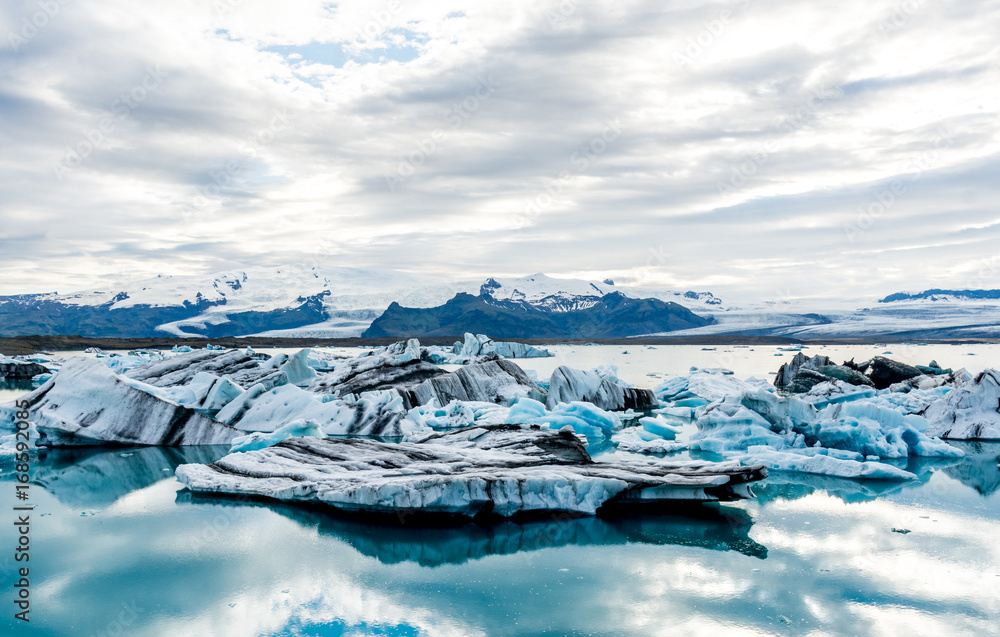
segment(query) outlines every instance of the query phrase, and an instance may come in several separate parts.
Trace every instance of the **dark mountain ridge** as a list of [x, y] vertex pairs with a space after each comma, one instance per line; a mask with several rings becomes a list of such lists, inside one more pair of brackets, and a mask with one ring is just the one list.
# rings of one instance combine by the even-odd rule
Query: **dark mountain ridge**
[[496, 300], [485, 290], [478, 296], [461, 292], [443, 305], [430, 308], [406, 308], [394, 302], [363, 334], [365, 338], [389, 336], [454, 336], [469, 332], [489, 334], [495, 338], [610, 338], [667, 332], [704, 326], [712, 323], [713, 319], [699, 316], [679, 304], [650, 298], [640, 299], [630, 298], [619, 292], [606, 294], [584, 309], [551, 311], [517, 300]]

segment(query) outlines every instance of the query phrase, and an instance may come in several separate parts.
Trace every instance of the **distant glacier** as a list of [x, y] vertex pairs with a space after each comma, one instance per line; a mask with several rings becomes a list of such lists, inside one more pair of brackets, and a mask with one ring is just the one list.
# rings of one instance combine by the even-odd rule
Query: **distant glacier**
[[304, 338], [336, 338], [390, 336], [459, 336], [469, 330], [506, 338], [605, 338], [648, 335], [696, 337], [722, 335], [777, 336], [796, 339], [849, 338], [951, 339], [1000, 337], [1000, 290], [928, 290], [918, 293], [900, 292], [869, 300], [831, 299], [814, 301], [722, 298], [707, 291], [683, 291], [616, 285], [612, 280], [594, 281], [552, 278], [540, 273], [524, 277], [452, 280], [398, 271], [345, 268], [258, 268], [203, 276], [160, 276], [108, 289], [67, 294], [43, 293], [0, 297], [0, 336], [43, 335], [78, 335], [88, 337], [204, 337], [254, 336]]

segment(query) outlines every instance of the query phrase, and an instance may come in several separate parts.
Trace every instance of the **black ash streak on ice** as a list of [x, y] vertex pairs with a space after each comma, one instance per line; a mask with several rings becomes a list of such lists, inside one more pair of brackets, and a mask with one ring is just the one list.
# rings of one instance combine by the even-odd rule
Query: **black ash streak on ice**
[[346, 511], [432, 513], [473, 517], [484, 513], [507, 518], [518, 513], [560, 511], [589, 515], [605, 504], [659, 506], [679, 500], [720, 501], [752, 497], [746, 486], [768, 475], [763, 467], [725, 463], [697, 462], [673, 464], [653, 461], [593, 462], [577, 435], [568, 430], [552, 431], [533, 426], [495, 425], [466, 428], [432, 435], [416, 443], [387, 443], [363, 439], [330, 439], [292, 438], [265, 449], [227, 456], [209, 465], [183, 465], [177, 469], [177, 478], [192, 490], [268, 497], [289, 501], [316, 501]]
[[[734, 458], [720, 463], [671, 463], [641, 458], [593, 463], [576, 433], [527, 425], [476, 424], [477, 415], [466, 427], [413, 440], [412, 426], [426, 427], [422, 420], [407, 421], [416, 406], [476, 403], [500, 410], [533, 398], [542, 419], [577, 400], [596, 410], [650, 409], [661, 404], [652, 391], [623, 386], [594, 372], [558, 366], [544, 389], [514, 363], [489, 350], [531, 353], [531, 348], [470, 335], [452, 348], [422, 347], [415, 338], [349, 358], [324, 350], [279, 354], [264, 361], [249, 351], [197, 350], [156, 360], [137, 359], [136, 366], [118, 375], [98, 359], [73, 358], [63, 362], [61, 371], [25, 399], [46, 445], [143, 444], [152, 445], [229, 444], [250, 431], [269, 435], [281, 426], [312, 420], [327, 435], [356, 434], [399, 437], [410, 431], [410, 442], [394, 443], [365, 439], [271, 438], [275, 446], [233, 453], [209, 465], [184, 465], [176, 474], [191, 490], [324, 503], [348, 511], [510, 516], [530, 511], [561, 511], [590, 516], [603, 506], [634, 505], [659, 506], [680, 500], [725, 500], [753, 496], [747, 485], [767, 475], [760, 461]], [[962, 384], [927, 410], [938, 409], [935, 425], [948, 417], [981, 434], [999, 414], [978, 408], [985, 399], [996, 405], [1000, 391], [995, 371], [973, 378], [933, 367], [917, 368], [878, 358], [865, 364], [831, 365], [827, 357], [798, 355], [780, 370], [777, 384], [807, 384], [819, 373], [836, 392], [848, 391], [850, 380], [863, 390], [897, 381], [914, 390]], [[743, 417], [726, 407], [751, 385], [708, 373], [692, 373], [687, 382], [727, 395], [705, 409], [717, 422]], [[770, 402], [742, 395], [742, 409], [754, 409], [759, 416], [776, 416], [799, 398], [768, 395]], [[462, 360], [458, 371], [444, 372], [428, 361]], [[918, 435], [915, 443], [942, 446]], [[793, 432], [771, 430], [787, 439]]]

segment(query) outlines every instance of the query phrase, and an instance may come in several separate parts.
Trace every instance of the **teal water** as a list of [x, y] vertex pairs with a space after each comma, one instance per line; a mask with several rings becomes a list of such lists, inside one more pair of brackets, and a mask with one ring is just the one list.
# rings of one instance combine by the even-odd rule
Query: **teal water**
[[[312, 507], [191, 495], [172, 477], [175, 466], [187, 462], [209, 462], [226, 453], [226, 448], [113, 448], [45, 451], [33, 460], [31, 498], [30, 625], [15, 620], [15, 491], [11, 463], [0, 460], [0, 575], [0, 635], [164, 635], [175, 636], [316, 635], [476, 636], [511, 635], [797, 635], [963, 636], [1000, 634], [1000, 443], [954, 443], [968, 452], [961, 462], [910, 461], [899, 465], [920, 475], [920, 482], [886, 484], [774, 472], [758, 489], [757, 500], [685, 508], [659, 514], [612, 518], [546, 519], [528, 522], [434, 528], [378, 524]], [[556, 358], [516, 361], [545, 375], [558, 363], [586, 367], [614, 361], [624, 379], [650, 387], [662, 375], [685, 372], [689, 366], [729, 366], [739, 375], [764, 377], [791, 354], [770, 348], [560, 347]], [[1000, 367], [1000, 346], [893, 346], [896, 359], [924, 363], [935, 357], [943, 366]], [[834, 356], [860, 360], [887, 349], [861, 346], [836, 351]], [[0, 388], [0, 400], [11, 400], [24, 388]]]
[[960, 463], [911, 463], [921, 482], [878, 484], [792, 474], [772, 474], [753, 501], [690, 507], [670, 513], [614, 518], [586, 518], [432, 528], [377, 524], [311, 507], [193, 496], [171, 477], [177, 463], [211, 461], [226, 449], [100, 449], [43, 452], [35, 462], [32, 496], [30, 625], [13, 620], [14, 484], [8, 464], [0, 475], [0, 499], [9, 519], [0, 524], [6, 597], [0, 631], [4, 635], [716, 635], [999, 635], [1000, 596], [1000, 444], [967, 444], [968, 457]]

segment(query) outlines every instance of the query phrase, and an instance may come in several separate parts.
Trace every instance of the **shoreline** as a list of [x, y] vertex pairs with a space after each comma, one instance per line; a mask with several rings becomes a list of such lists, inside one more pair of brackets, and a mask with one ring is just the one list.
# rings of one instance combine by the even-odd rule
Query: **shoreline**
[[[92, 346], [107, 350], [150, 349], [169, 349], [176, 345], [185, 345], [195, 348], [204, 348], [207, 344], [220, 345], [229, 348], [279, 348], [384, 346], [410, 337], [350, 338], [316, 339], [310, 338], [238, 337], [206, 338], [114, 338], [71, 336], [34, 336], [0, 337], [0, 354], [8, 356], [21, 355], [56, 350], [83, 350]], [[853, 338], [797, 339], [785, 337], [745, 335], [709, 335], [680, 337], [634, 337], [591, 339], [569, 339], [563, 338], [541, 339], [494, 339], [515, 341], [535, 346], [558, 345], [627, 345], [778, 346], [797, 344], [808, 346], [831, 345], [866, 345], [912, 343], [935, 345], [990, 344], [1000, 343], [1000, 339], [979, 338], [919, 339], [888, 336], [881, 338]], [[449, 345], [464, 338], [460, 336], [417, 337], [423, 345]]]

